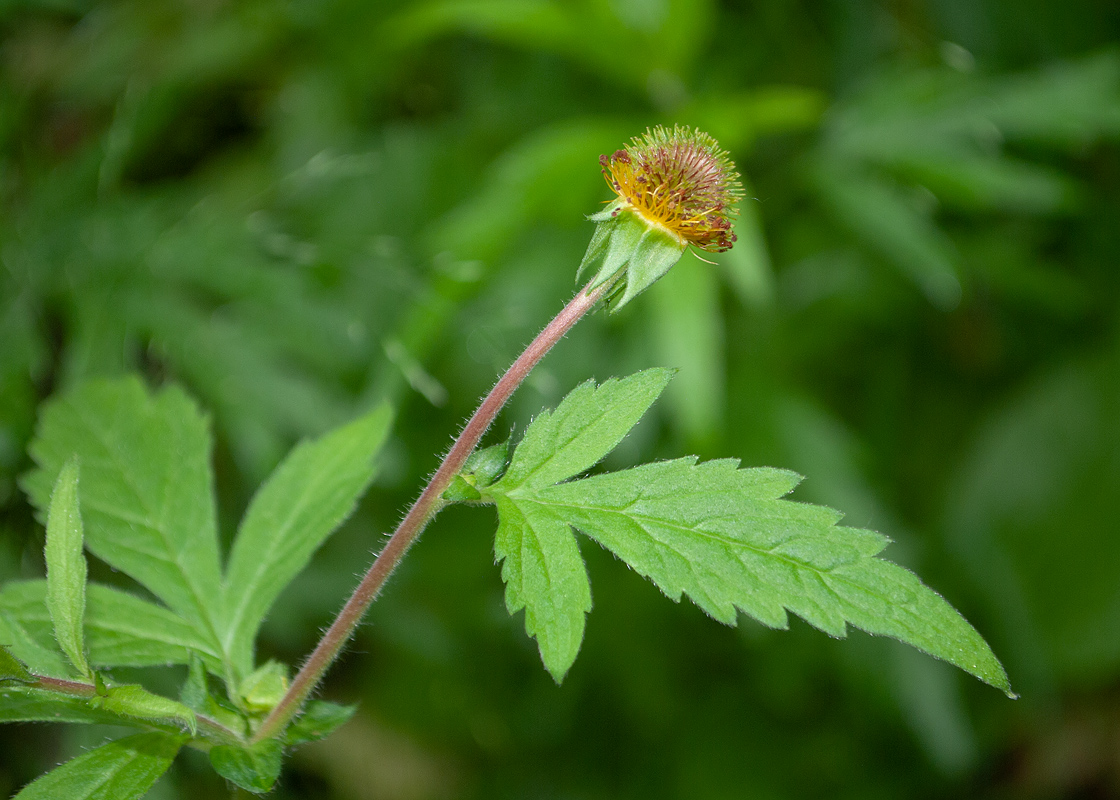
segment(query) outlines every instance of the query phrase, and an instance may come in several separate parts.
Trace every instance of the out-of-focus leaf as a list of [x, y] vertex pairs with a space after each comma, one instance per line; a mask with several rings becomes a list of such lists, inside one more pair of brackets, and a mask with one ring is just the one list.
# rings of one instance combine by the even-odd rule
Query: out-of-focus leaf
[[961, 300], [961, 284], [958, 276], [957, 257], [952, 244], [942, 231], [914, 208], [908, 198], [891, 183], [854, 170], [837, 170], [832, 165], [820, 164], [813, 171], [815, 184], [834, 215], [854, 233], [867, 241], [891, 264], [916, 284], [933, 304], [944, 310], [954, 309]]
[[160, 733], [144, 733], [126, 737], [102, 746], [69, 761], [30, 784], [17, 794], [13, 800], [133, 800], [143, 796], [170, 766], [181, 745], [180, 739]]
[[83, 507], [87, 547], [98, 557], [132, 576], [195, 626], [203, 640], [217, 648], [217, 627], [221, 614], [221, 591], [208, 422], [195, 405], [179, 388], [169, 387], [152, 396], [136, 378], [89, 383], [45, 406], [31, 451], [40, 468], [26, 476], [24, 486], [40, 511], [48, 506], [50, 488], [65, 459], [77, 452], [83, 463]]
[[[955, 551], [964, 558], [977, 587], [1001, 622], [1002, 634], [1015, 662], [1021, 664], [1027, 683], [1039, 692], [1057, 682], [1092, 682], [1110, 674], [1120, 662], [1120, 641], [1110, 633], [1120, 628], [1120, 542], [1114, 537], [1100, 539], [1097, 532], [1112, 525], [1115, 498], [1120, 490], [1120, 475], [1114, 458], [1120, 443], [1120, 369], [1115, 351], [1086, 363], [1064, 366], [1040, 377], [988, 417], [953, 480], [946, 505], [945, 534]], [[1055, 576], [1077, 576], [1058, 581]]]
[[1056, 170], [1008, 158], [983, 157], [964, 152], [951, 155], [896, 160], [894, 166], [900, 174], [930, 189], [942, 202], [955, 207], [973, 210], [997, 209], [1021, 213], [1050, 214], [1071, 210], [1079, 197], [1079, 191], [1072, 179]]
[[67, 461], [60, 472], [52, 493], [47, 517], [45, 555], [47, 568], [46, 589], [46, 607], [49, 613], [55, 638], [72, 665], [80, 674], [90, 675], [90, 668], [86, 658], [84, 628], [87, 567], [83, 552], [83, 534], [78, 495], [79, 469], [78, 459], [74, 457]]
[[718, 283], [713, 266], [703, 263], [693, 254], [687, 254], [665, 276], [651, 294], [648, 305], [650, 332], [658, 362], [678, 369], [675, 379], [666, 391], [666, 399], [674, 413], [671, 418], [680, 428], [689, 442], [702, 445], [710, 442], [720, 429], [725, 405], [725, 381], [723, 339], [723, 322]]
[[317, 548], [351, 513], [374, 474], [373, 461], [388, 432], [392, 412], [384, 404], [364, 416], [316, 440], [299, 444], [257, 493], [247, 511], [231, 552], [224, 583], [226, 612], [222, 638], [224, 651], [242, 676], [252, 670], [253, 644], [259, 625], [278, 594], [303, 569]]
[[271, 790], [279, 776], [283, 754], [283, 746], [279, 741], [270, 739], [251, 746], [243, 747], [224, 745], [211, 748], [209, 755], [211, 764], [218, 773], [237, 786], [255, 794], [262, 794]]

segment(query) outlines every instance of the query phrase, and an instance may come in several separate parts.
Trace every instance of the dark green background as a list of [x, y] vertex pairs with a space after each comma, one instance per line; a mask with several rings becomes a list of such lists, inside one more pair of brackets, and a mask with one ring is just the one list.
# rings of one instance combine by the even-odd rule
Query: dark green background
[[[972, 620], [1006, 663], [1018, 701], [898, 644], [857, 634], [837, 642], [795, 620], [788, 632], [718, 626], [687, 602], [676, 605], [593, 544], [583, 542], [596, 600], [582, 653], [561, 689], [546, 675], [519, 619], [506, 615], [491, 550], [492, 510], [451, 509], [409, 556], [323, 692], [330, 699], [362, 702], [360, 716], [328, 742], [298, 752], [275, 798], [1105, 798], [1120, 795], [1120, 57], [1120, 6], [1112, 0], [835, 0], [828, 2], [677, 0], [247, 0], [0, 0], [0, 579], [41, 574], [42, 535], [16, 485], [39, 401], [85, 377], [140, 370], [154, 383], [178, 380], [214, 414], [218, 489], [227, 537], [253, 489], [298, 437], [321, 432], [386, 396], [400, 412], [377, 485], [270, 617], [262, 651], [295, 662], [304, 654], [479, 396], [567, 297], [592, 227], [583, 218], [609, 196], [596, 160], [651, 124], [680, 122], [709, 129], [730, 151], [749, 181], [737, 248], [710, 267], [690, 257], [618, 317], [588, 319], [541, 365], [498, 424], [504, 433], [582, 382], [660, 364], [681, 368], [673, 387], [607, 466], [692, 453], [796, 469], [808, 477], [795, 496], [831, 505], [896, 539], [886, 555], [915, 569]], [[0, 794], [114, 731], [23, 725], [0, 730]], [[186, 756], [150, 795], [154, 798], [222, 798], [227, 790], [199, 756]]]

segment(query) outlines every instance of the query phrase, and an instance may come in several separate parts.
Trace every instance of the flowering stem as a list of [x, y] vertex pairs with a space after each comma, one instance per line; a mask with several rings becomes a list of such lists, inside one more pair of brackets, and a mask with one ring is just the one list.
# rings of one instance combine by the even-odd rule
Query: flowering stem
[[590, 284], [580, 291], [528, 346], [500, 379], [468, 421], [428, 484], [403, 519], [290, 685], [285, 695], [260, 726], [251, 740], [257, 742], [278, 735], [299, 711], [309, 694], [314, 690], [349, 638], [397, 565], [428, 523], [445, 504], [441, 497], [509, 398], [549, 350], [594, 306], [609, 287], [605, 284], [591, 289]]

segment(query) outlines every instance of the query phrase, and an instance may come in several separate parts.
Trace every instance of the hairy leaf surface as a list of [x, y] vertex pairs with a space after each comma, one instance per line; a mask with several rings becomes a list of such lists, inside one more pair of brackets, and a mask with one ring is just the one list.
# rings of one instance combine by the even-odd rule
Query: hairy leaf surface
[[545, 664], [559, 680], [578, 650], [590, 597], [585, 570], [569, 525], [589, 535], [677, 601], [684, 594], [715, 619], [734, 625], [740, 610], [772, 627], [785, 628], [789, 610], [832, 636], [844, 637], [849, 623], [871, 633], [891, 636], [958, 666], [997, 688], [1011, 692], [1005, 672], [982, 637], [942, 598], [905, 569], [876, 557], [889, 541], [877, 532], [837, 527], [841, 515], [833, 510], [781, 499], [801, 480], [795, 473], [768, 468], [740, 469], [735, 459], [699, 463], [692, 457], [564, 482], [611, 450], [657, 395], [667, 380], [652, 381], [651, 371], [593, 389], [586, 383], [567, 397], [553, 415], [545, 414], [528, 429], [505, 477], [489, 491], [501, 516], [495, 550], [502, 560], [509, 611], [526, 608], [526, 630], [537, 637]]
[[[86, 641], [90, 661], [97, 666], [150, 666], [188, 663], [191, 651], [197, 654], [215, 671], [220, 670], [221, 660], [215, 647], [204, 640], [193, 626], [167, 609], [117, 589], [92, 582], [88, 587], [87, 607], [85, 617]], [[44, 605], [47, 589], [45, 580], [10, 582], [0, 592], [0, 612], [20, 625], [25, 634], [45, 649], [51, 646], [50, 618]]]
[[133, 577], [194, 626], [208, 643], [217, 646], [216, 629], [221, 607], [221, 590], [212, 471], [210, 463], [211, 438], [207, 419], [182, 391], [172, 385], [153, 395], [134, 377], [117, 380], [92, 382], [46, 405], [30, 452], [40, 468], [26, 477], [24, 487], [40, 511], [47, 509], [51, 487], [66, 460], [76, 453], [82, 462], [82, 498], [87, 548], [101, 559]]
[[946, 601], [907, 570], [875, 557], [889, 540], [871, 531], [837, 527], [840, 515], [830, 509], [779, 499], [799, 481], [795, 474], [771, 469], [739, 469], [735, 459], [696, 464], [696, 458], [684, 458], [550, 487], [535, 494], [539, 504], [601, 543], [676, 600], [684, 593], [712, 617], [734, 625], [738, 608], [771, 627], [786, 628], [786, 609], [831, 635], [843, 638], [848, 623], [871, 633], [894, 637], [960, 667], [1005, 692], [1011, 691], [1004, 670], [980, 635]]
[[245, 515], [231, 553], [224, 585], [227, 611], [222, 640], [224, 649], [242, 676], [252, 670], [253, 641], [267, 611], [284, 587], [304, 568], [317, 548], [351, 513], [374, 475], [373, 459], [385, 440], [391, 419], [391, 410], [385, 404], [364, 416], [313, 441], [299, 443], [256, 494]]
[[83, 535], [78, 496], [79, 466], [76, 458], [71, 458], [63, 467], [54, 488], [51, 498], [46, 529], [45, 557], [47, 569], [46, 588], [46, 604], [53, 626], [55, 638], [72, 665], [83, 675], [90, 675], [90, 669], [86, 659], [84, 637], [84, 617], [86, 602], [87, 565], [83, 553]]
[[620, 380], [612, 378], [597, 387], [592, 380], [580, 385], [552, 412], [545, 411], [530, 424], [504, 476], [492, 489], [499, 512], [499, 526], [495, 540], [495, 555], [502, 565], [506, 604], [511, 615], [524, 608], [526, 632], [537, 639], [543, 663], [557, 682], [561, 681], [577, 655], [584, 632], [585, 616], [591, 607], [590, 585], [578, 545], [569, 525], [538, 504], [524, 501], [533, 488], [542, 488], [592, 467], [616, 446], [661, 393], [673, 375], [672, 369], [651, 369]]
[[102, 746], [69, 761], [25, 787], [13, 800], [130, 800], [142, 797], [169, 767], [180, 747], [180, 739], [158, 733], [143, 733], [129, 736]]

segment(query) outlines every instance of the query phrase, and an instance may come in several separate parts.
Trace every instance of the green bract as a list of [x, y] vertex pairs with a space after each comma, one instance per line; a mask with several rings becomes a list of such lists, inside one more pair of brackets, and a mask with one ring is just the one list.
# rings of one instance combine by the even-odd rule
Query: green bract
[[600, 213], [588, 218], [598, 224], [577, 274], [577, 280], [587, 267], [601, 259], [601, 264], [589, 288], [595, 288], [609, 282], [613, 285], [606, 294], [612, 313], [616, 312], [669, 271], [683, 255], [688, 246], [666, 229], [650, 223], [623, 201], [618, 199]]

